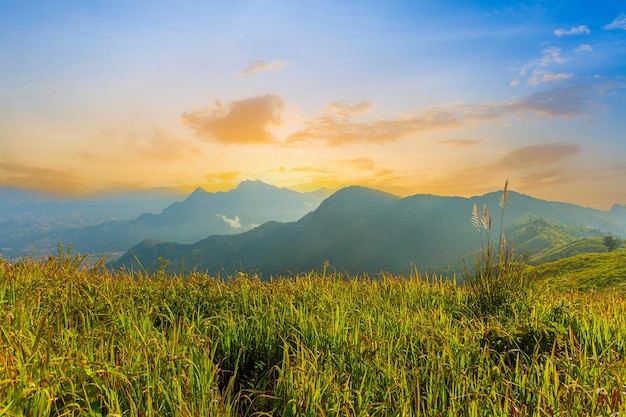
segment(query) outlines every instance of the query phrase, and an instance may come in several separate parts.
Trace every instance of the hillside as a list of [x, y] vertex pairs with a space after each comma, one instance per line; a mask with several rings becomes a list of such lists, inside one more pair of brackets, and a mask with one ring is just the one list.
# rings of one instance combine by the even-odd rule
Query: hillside
[[560, 259], [567, 258], [581, 254], [588, 253], [602, 253], [607, 252], [607, 248], [603, 243], [603, 239], [600, 237], [587, 238], [579, 239], [547, 248], [533, 256], [532, 263], [536, 265], [552, 262]]
[[[238, 271], [260, 272], [263, 276], [297, 273], [321, 268], [326, 262], [333, 268], [352, 273], [407, 272], [416, 267], [421, 271], [438, 272], [451, 274], [460, 269], [463, 257], [480, 248], [480, 236], [470, 220], [473, 205], [487, 205], [491, 212], [497, 214], [494, 221], [498, 221], [500, 192], [470, 198], [417, 195], [404, 198], [362, 187], [346, 187], [327, 198], [319, 207], [296, 222], [288, 223], [268, 223], [242, 234], [210, 236], [193, 244], [182, 244], [148, 241], [134, 247], [112, 266], [134, 269], [140, 267], [152, 270], [159, 267], [158, 256], [170, 261], [169, 271], [177, 272], [194, 269], [211, 273], [232, 274]], [[547, 221], [585, 227], [564, 228], [561, 234], [565, 235], [568, 229], [575, 234], [590, 228], [618, 231], [626, 237], [626, 230], [614, 221], [611, 213], [564, 203], [549, 202], [512, 192], [505, 218], [505, 227], [527, 218], [541, 216]], [[527, 236], [528, 246], [532, 239]], [[520, 228], [519, 235], [524, 236]]]
[[581, 254], [540, 265], [532, 268], [537, 277], [537, 284], [564, 290], [571, 289], [576, 290], [599, 289], [615, 286], [626, 286], [626, 250], [619, 250], [614, 252], [594, 253]]
[[607, 250], [602, 243], [602, 237], [606, 235], [606, 231], [579, 225], [569, 225], [551, 222], [541, 218], [530, 217], [517, 221], [506, 229], [506, 240], [513, 245], [517, 254], [522, 256], [525, 260], [533, 264], [539, 264], [587, 252], [601, 252]]

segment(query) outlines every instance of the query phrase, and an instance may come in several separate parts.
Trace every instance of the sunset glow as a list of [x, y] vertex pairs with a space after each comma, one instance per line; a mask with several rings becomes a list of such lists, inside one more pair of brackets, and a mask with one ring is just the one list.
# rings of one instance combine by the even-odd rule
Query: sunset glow
[[0, 12], [0, 185], [85, 196], [117, 189], [177, 188], [190, 191], [199, 186], [208, 191], [229, 190], [245, 179], [258, 179], [274, 185], [304, 191], [361, 184], [403, 196], [421, 193], [469, 196], [498, 190], [507, 178], [513, 190], [541, 198], [607, 209], [615, 203], [626, 205], [626, 8], [618, 2], [562, 1], [524, 1], [513, 3], [456, 0], [407, 2], [318, 2], [246, 1], [238, 2], [60, 1], [3, 1]]

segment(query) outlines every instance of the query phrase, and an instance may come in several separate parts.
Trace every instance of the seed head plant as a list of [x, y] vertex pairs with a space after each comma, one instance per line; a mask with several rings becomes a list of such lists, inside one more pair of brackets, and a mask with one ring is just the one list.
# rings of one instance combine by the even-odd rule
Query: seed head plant
[[480, 251], [474, 254], [473, 271], [465, 262], [464, 271], [464, 276], [469, 289], [469, 295], [470, 309], [480, 316], [492, 315], [509, 308], [511, 302], [527, 292], [529, 281], [524, 264], [516, 260], [513, 246], [507, 244], [504, 232], [504, 219], [505, 211], [508, 205], [508, 180], [506, 180], [499, 202], [501, 210], [498, 247], [492, 240], [491, 234], [493, 223], [492, 216], [484, 203], [481, 211], [475, 203], [473, 207], [471, 221], [480, 233], [481, 245]]

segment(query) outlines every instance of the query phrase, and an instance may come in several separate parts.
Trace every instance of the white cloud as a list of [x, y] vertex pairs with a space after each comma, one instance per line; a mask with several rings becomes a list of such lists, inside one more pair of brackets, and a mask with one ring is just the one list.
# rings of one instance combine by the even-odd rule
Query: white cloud
[[545, 73], [547, 74], [543, 74], [542, 81], [545, 82], [560, 80], [570, 78], [574, 75], [571, 73], [559, 73], [555, 74], [549, 73]]
[[593, 52], [593, 49], [591, 45], [587, 44], [582, 44], [574, 51], [577, 52]]
[[546, 48], [543, 52], [543, 57], [540, 62], [541, 66], [545, 67], [546, 66], [553, 62], [558, 63], [563, 63], [564, 59], [560, 56], [561, 48], [556, 47]]
[[248, 77], [256, 73], [261, 72], [278, 71], [284, 67], [289, 63], [286, 61], [271, 61], [257, 60], [249, 63], [247, 67], [238, 75], [243, 78]]
[[[556, 63], [560, 64], [566, 61], [561, 56], [561, 48], [555, 47], [550, 47], [542, 51], [542, 57], [538, 59], [534, 60], [520, 68], [519, 73], [519, 77], [525, 77], [531, 68], [532, 69], [538, 67], [546, 67], [552, 63]], [[535, 75], [538, 70], [534, 70]]]
[[549, 72], [535, 70], [533, 73], [533, 76], [528, 79], [528, 85], [537, 85], [548, 82], [561, 80], [573, 77], [573, 73], [547, 73]]
[[606, 30], [621, 29], [626, 30], [626, 14], [622, 13], [612, 21], [612, 23], [605, 25], [604, 28]]
[[526, 82], [530, 85], [537, 85], [541, 83], [542, 77], [545, 73], [544, 71], [533, 70], [533, 75]]
[[[542, 53], [542, 57], [531, 62], [523, 66], [519, 71], [519, 77], [526, 77], [528, 73], [532, 71], [532, 75], [527, 80], [527, 84], [532, 85], [537, 85], [542, 82], [551, 81], [552, 79], [547, 71], [543, 69], [555, 63], [561, 64], [567, 61], [561, 56], [561, 48], [557, 47], [551, 47], [543, 50]], [[518, 79], [512, 81], [510, 85], [513, 86], [520, 84]], [[547, 78], [543, 76], [547, 74]]]
[[569, 30], [563, 29], [558, 29], [553, 32], [557, 36], [578, 35], [585, 34], [589, 34], [590, 32], [589, 28], [585, 25], [579, 25], [581, 26], [573, 27]]
[[218, 214], [216, 214], [216, 216], [223, 220], [226, 223], [231, 227], [234, 228], [241, 228], [241, 222], [239, 216], [237, 216], [233, 219], [231, 219], [224, 215]]

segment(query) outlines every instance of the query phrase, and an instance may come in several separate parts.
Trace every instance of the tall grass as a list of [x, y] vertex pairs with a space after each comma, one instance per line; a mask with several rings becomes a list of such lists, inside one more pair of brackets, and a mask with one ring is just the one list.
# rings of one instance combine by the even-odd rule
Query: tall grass
[[505, 211], [508, 205], [508, 179], [504, 186], [499, 203], [501, 209], [498, 242], [497, 247], [492, 235], [493, 219], [485, 203], [480, 211], [475, 203], [473, 207], [471, 221], [478, 230], [481, 238], [481, 248], [474, 256], [474, 261], [471, 267], [465, 264], [464, 273], [465, 280], [470, 290], [469, 308], [481, 317], [504, 312], [508, 314], [512, 300], [526, 299], [531, 282], [527, 267], [515, 255], [514, 247], [507, 244], [504, 232], [504, 221]]
[[64, 256], [43, 261], [0, 262], [0, 416], [526, 416], [599, 416], [625, 412], [623, 387], [626, 380], [626, 299], [618, 293], [542, 293], [529, 301], [508, 300], [508, 313], [478, 318], [465, 307], [474, 296], [471, 289], [432, 277], [381, 277], [306, 274], [293, 278], [265, 282], [242, 274], [226, 282], [202, 275], [174, 276], [114, 273], [97, 266], [87, 272], [76, 266], [76, 258]]

